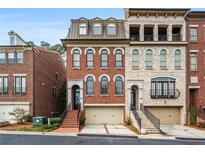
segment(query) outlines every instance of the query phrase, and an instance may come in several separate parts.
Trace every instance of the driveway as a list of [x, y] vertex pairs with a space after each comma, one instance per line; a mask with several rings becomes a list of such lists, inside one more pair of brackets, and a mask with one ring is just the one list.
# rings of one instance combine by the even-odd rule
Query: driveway
[[191, 128], [186, 126], [178, 125], [161, 125], [160, 127], [163, 132], [170, 136], [174, 136], [176, 138], [188, 138], [205, 139], [205, 131], [197, 130], [199, 129]]
[[81, 130], [80, 134], [84, 134], [99, 135], [114, 135], [131, 136], [136, 136], [136, 133], [135, 133], [123, 125], [110, 125], [104, 124], [106, 125], [87, 125]]

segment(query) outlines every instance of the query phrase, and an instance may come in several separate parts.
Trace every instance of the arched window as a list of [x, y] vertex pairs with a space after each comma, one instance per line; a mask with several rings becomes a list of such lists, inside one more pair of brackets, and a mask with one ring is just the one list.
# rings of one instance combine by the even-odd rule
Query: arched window
[[122, 52], [119, 48], [117, 51], [116, 49], [115, 56], [115, 65], [117, 68], [121, 68], [122, 66]]
[[180, 69], [181, 67], [181, 52], [178, 48], [175, 52], [174, 59], [174, 63], [175, 69]]
[[77, 49], [76, 48], [73, 52], [73, 68], [80, 68], [80, 51]]
[[101, 79], [101, 94], [103, 95], [107, 95], [108, 93], [108, 78], [105, 76], [104, 75]]
[[105, 49], [104, 48], [101, 52], [101, 67], [103, 68], [107, 68], [108, 66], [108, 51]]
[[94, 93], [94, 80], [92, 76], [88, 76], [86, 80], [87, 91], [87, 95], [93, 95]]
[[139, 67], [139, 51], [136, 49], [135, 48], [132, 52], [132, 68], [134, 69], [138, 69]]
[[166, 49], [165, 51], [164, 49], [160, 51], [160, 68], [162, 69], [166, 69], [167, 67], [167, 54]]
[[87, 66], [88, 68], [92, 68], [93, 66], [93, 57], [94, 55], [93, 50], [89, 49], [87, 52]]
[[123, 87], [122, 77], [118, 76], [117, 78], [116, 76], [115, 83], [115, 94], [118, 95], [122, 95], [122, 91]]
[[171, 98], [175, 98], [175, 80], [174, 78], [166, 77], [158, 77], [151, 80], [151, 98], [164, 98], [168, 99]]
[[116, 35], [116, 25], [114, 24], [108, 24], [107, 31], [108, 35]]
[[101, 35], [102, 31], [101, 24], [97, 23], [98, 24], [94, 24], [93, 27], [93, 34], [96, 35]]
[[153, 57], [152, 50], [148, 49], [146, 52], [146, 62], [145, 60], [146, 69], [152, 69], [152, 63]]
[[86, 35], [86, 24], [80, 24], [79, 27], [79, 34], [82, 35]]

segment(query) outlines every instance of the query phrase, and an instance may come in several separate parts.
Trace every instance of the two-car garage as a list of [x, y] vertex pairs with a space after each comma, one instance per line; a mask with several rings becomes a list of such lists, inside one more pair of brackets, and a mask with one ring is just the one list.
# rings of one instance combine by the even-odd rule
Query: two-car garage
[[122, 124], [124, 120], [124, 107], [120, 106], [87, 106], [86, 108], [85, 106], [86, 123], [87, 124]]

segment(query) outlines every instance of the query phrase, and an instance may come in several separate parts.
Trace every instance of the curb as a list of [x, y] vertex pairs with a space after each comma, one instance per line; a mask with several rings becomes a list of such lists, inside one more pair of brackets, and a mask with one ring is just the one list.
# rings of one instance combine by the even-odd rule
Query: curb
[[76, 135], [79, 136], [84, 136], [97, 137], [110, 137], [123, 138], [138, 138], [138, 136], [126, 135], [119, 135], [105, 134], [86, 134], [88, 133], [85, 134], [81, 133], [83, 134], [80, 133]]
[[201, 139], [201, 141], [205, 141], [205, 138], [195, 138], [181, 137], [175, 137], [175, 139], [184, 140], [196, 140], [200, 141]]

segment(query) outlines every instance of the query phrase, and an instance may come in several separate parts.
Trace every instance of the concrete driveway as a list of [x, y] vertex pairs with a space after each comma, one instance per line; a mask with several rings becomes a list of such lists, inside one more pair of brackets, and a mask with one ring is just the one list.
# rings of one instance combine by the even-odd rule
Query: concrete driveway
[[199, 129], [191, 128], [186, 126], [180, 125], [161, 125], [160, 127], [163, 132], [170, 136], [174, 136], [176, 138], [192, 138], [201, 139], [205, 139], [205, 131], [197, 130]]
[[81, 130], [80, 134], [84, 134], [99, 135], [112, 135], [129, 136], [136, 136], [136, 133], [135, 133], [123, 125], [109, 125], [105, 124], [103, 125], [87, 125]]

